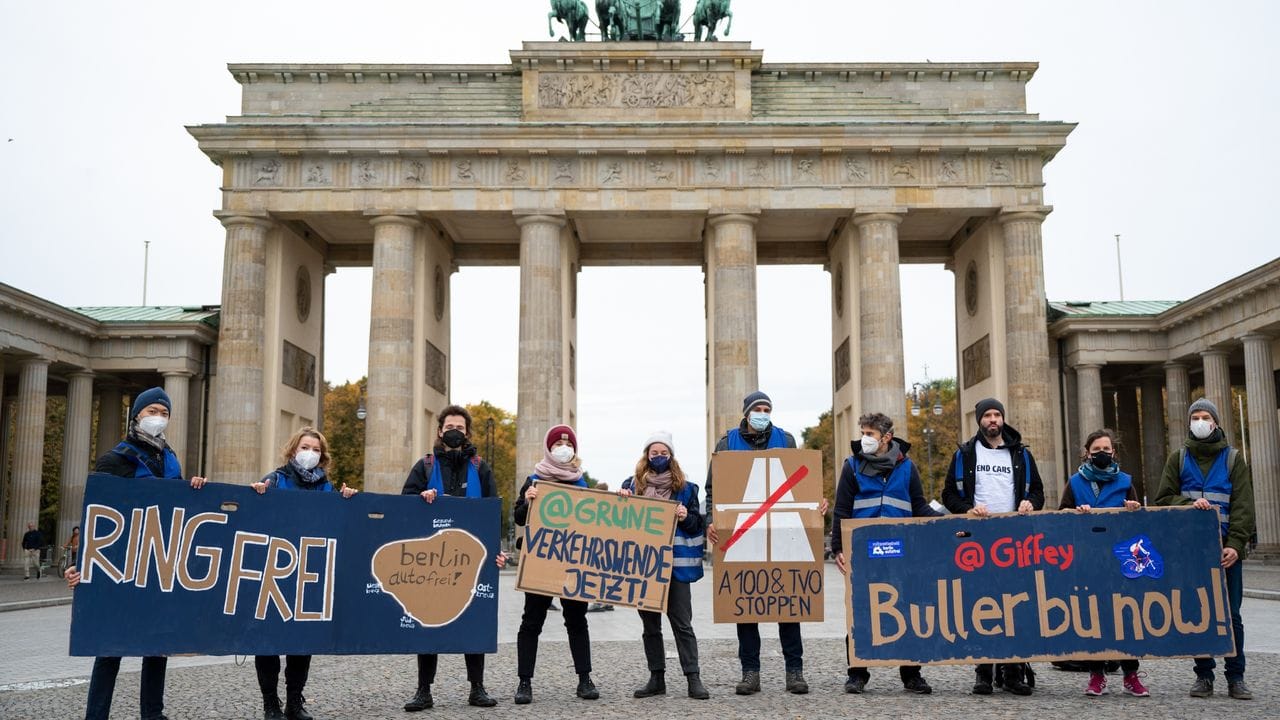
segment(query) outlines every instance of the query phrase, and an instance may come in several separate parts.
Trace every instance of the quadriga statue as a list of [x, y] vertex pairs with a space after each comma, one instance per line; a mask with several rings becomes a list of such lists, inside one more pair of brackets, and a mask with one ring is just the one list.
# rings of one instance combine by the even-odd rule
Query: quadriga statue
[[548, 14], [548, 30], [551, 37], [555, 36], [553, 25], [553, 20], [559, 21], [565, 24], [568, 30], [568, 40], [576, 42], [586, 41], [586, 28], [589, 18], [587, 7], [583, 0], [551, 0], [551, 10]]
[[730, 9], [730, 0], [698, 0], [693, 16], [695, 41], [701, 41], [703, 37], [703, 30], [706, 29], [706, 41], [717, 41], [715, 31], [718, 23], [724, 19], [728, 20], [724, 33], [725, 37], [729, 37], [732, 21], [732, 13]]

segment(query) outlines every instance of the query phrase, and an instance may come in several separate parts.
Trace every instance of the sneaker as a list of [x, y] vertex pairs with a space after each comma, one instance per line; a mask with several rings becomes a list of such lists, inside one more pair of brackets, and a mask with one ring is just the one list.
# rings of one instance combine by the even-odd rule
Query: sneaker
[[1126, 693], [1136, 697], [1149, 697], [1150, 693], [1148, 689], [1142, 682], [1137, 672], [1126, 673], [1123, 679], [1123, 686]]
[[849, 676], [844, 685], [845, 692], [851, 694], [862, 694], [865, 688], [868, 679], [861, 676]]
[[[1083, 693], [1088, 696], [1100, 696], [1107, 693], [1107, 682], [1105, 674], [1098, 672], [1091, 672], [1088, 684]], [[1128, 687], [1128, 681], [1126, 677], [1126, 690]]]
[[735, 687], [735, 693], [738, 695], [748, 695], [760, 692], [760, 675], [759, 671], [744, 671], [742, 679]]
[[991, 682], [979, 679], [974, 685], [972, 689], [972, 694], [977, 695], [993, 695], [993, 687]]
[[1190, 690], [1190, 697], [1205, 698], [1213, 696], [1213, 679], [1198, 677]]
[[1228, 681], [1228, 688], [1229, 696], [1234, 699], [1245, 700], [1249, 700], [1253, 699], [1253, 695], [1242, 679], [1238, 681]]
[[908, 679], [903, 682], [904, 691], [920, 694], [931, 694], [932, 690], [931, 686], [926, 682], [922, 676], [917, 675]]
[[809, 687], [801, 671], [786, 672], [786, 691], [793, 694], [807, 694], [809, 691]]

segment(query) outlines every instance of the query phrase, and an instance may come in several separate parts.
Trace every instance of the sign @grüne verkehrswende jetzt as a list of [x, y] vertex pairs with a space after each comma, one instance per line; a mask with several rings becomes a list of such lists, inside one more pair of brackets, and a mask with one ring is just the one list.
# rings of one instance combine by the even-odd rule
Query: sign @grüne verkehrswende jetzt
[[537, 497], [531, 503], [525, 528], [516, 589], [573, 600], [599, 602], [665, 613], [668, 587], [672, 576], [672, 544], [675, 527], [676, 502], [638, 496], [625, 496], [541, 480]]
[[1005, 661], [1039, 661], [1226, 655], [1235, 652], [1223, 574], [1217, 514], [1183, 507], [1130, 510], [1067, 511], [1001, 515], [984, 519], [961, 516], [925, 519], [842, 520], [843, 544], [850, 568], [846, 590], [850, 664], [856, 666]]

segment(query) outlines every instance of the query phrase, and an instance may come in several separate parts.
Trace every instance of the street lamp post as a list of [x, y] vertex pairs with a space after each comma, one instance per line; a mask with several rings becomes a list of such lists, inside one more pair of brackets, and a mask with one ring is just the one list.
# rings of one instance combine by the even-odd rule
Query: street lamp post
[[365, 401], [365, 383], [361, 382], [359, 385], [358, 394], [358, 402], [355, 414], [358, 420], [363, 421], [367, 418], [367, 411]]

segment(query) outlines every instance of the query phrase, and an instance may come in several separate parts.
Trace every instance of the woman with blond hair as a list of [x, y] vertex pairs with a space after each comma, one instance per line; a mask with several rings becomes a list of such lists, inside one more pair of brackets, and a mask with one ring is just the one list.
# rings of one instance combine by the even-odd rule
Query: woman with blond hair
[[[676, 513], [677, 523], [673, 541], [672, 576], [668, 592], [667, 617], [674, 636], [682, 670], [687, 679], [688, 697], [696, 699], [709, 699], [709, 693], [700, 679], [697, 642], [692, 626], [691, 584], [702, 578], [705, 519], [700, 510], [699, 487], [688, 482], [675, 457], [670, 432], [658, 431], [649, 437], [636, 467], [634, 476], [623, 481], [619, 494], [658, 498], [677, 502]], [[660, 612], [638, 610], [643, 626], [642, 640], [650, 675], [648, 682], [634, 692], [634, 697], [642, 698], [665, 694], [665, 656]]]
[[[282, 449], [282, 465], [251, 486], [261, 495], [269, 489], [336, 492], [325, 471], [331, 461], [327, 441], [321, 431], [309, 426], [298, 429]], [[307, 681], [311, 659], [311, 655], [288, 655], [285, 668], [286, 700], [283, 712], [277, 690], [281, 664], [279, 656], [255, 656], [255, 667], [263, 698], [264, 720], [313, 720], [304, 703], [303, 690]], [[353, 496], [357, 491], [344, 483], [339, 491], [344, 499]]]

